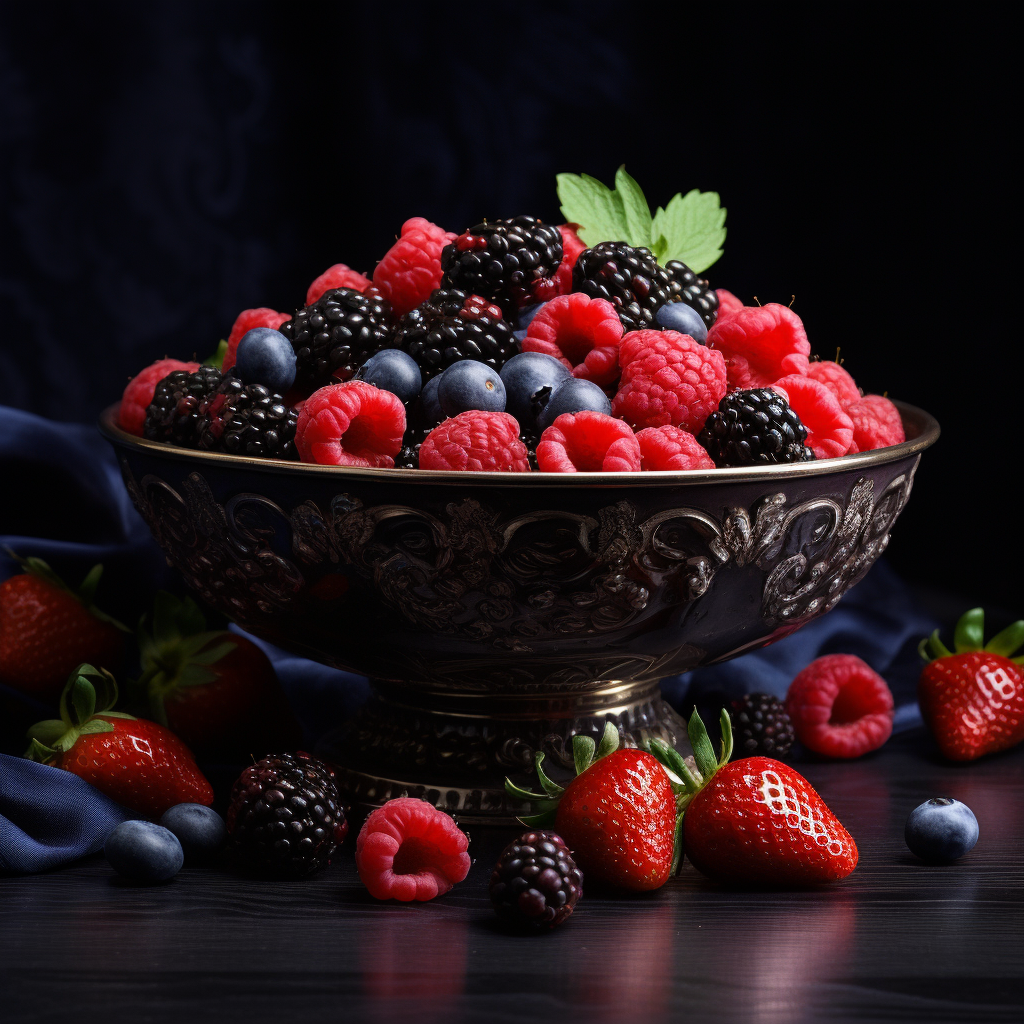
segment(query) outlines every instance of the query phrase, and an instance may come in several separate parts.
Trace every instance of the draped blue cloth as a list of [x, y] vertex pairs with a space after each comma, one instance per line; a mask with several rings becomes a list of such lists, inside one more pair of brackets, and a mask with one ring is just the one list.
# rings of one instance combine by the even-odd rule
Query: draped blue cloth
[[[103, 562], [106, 570], [99, 594], [101, 607], [131, 624], [159, 588], [181, 589], [126, 494], [113, 451], [92, 425], [55, 423], [21, 411], [0, 407], [0, 479], [6, 483], [0, 503], [0, 580], [19, 570], [3, 549], [44, 558], [66, 579], [76, 584], [96, 562]], [[858, 655], [888, 680], [897, 704], [894, 726], [899, 731], [921, 722], [914, 695], [919, 666], [916, 643], [939, 624], [914, 602], [910, 591], [883, 561], [830, 612], [774, 645], [736, 659], [664, 680], [665, 697], [681, 711], [758, 691], [784, 696], [792, 678], [813, 659], [828, 652]], [[47, 870], [97, 849], [124, 812], [73, 775], [5, 757], [0, 765], [0, 868], [21, 871]], [[292, 655], [256, 640], [269, 654], [311, 745], [326, 723], [334, 725], [358, 707], [367, 690], [366, 679]], [[24, 750], [24, 728], [35, 720], [53, 716], [53, 710], [0, 685], [0, 747], [15, 755]]]

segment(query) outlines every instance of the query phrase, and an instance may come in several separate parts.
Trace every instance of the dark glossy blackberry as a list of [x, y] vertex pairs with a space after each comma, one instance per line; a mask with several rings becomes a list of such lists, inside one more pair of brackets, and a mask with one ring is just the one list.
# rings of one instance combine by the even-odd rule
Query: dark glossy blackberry
[[737, 757], [761, 756], [779, 758], [786, 757], [795, 740], [794, 728], [782, 702], [772, 695], [759, 693], [745, 695], [741, 700], [734, 701], [731, 714], [735, 747]]
[[784, 397], [769, 388], [731, 392], [722, 399], [717, 410], [708, 417], [698, 439], [718, 467], [743, 466], [812, 461], [815, 457], [813, 451], [804, 444], [807, 434], [805, 427]]
[[294, 441], [298, 414], [287, 406], [281, 396], [258, 384], [245, 385], [237, 377], [226, 377], [215, 391], [200, 402], [196, 432], [196, 447], [202, 450], [226, 452], [230, 454], [291, 460], [299, 460]]
[[407, 352], [420, 366], [424, 384], [455, 362], [464, 359], [478, 360], [499, 371], [506, 361], [519, 351], [519, 344], [514, 335], [512, 325], [503, 318], [500, 307], [477, 296], [455, 289], [437, 289], [428, 300], [401, 318], [392, 345]]
[[520, 438], [527, 450], [528, 460], [532, 471], [537, 472], [539, 468], [537, 460], [536, 449], [539, 442], [539, 437], [530, 432], [523, 430], [520, 435]]
[[413, 445], [404, 445], [399, 452], [394, 458], [394, 468], [399, 469], [419, 469], [419, 460], [420, 442]]
[[492, 873], [489, 885], [490, 900], [499, 918], [515, 926], [540, 929], [553, 928], [568, 918], [582, 894], [583, 875], [561, 837], [553, 832], [533, 831], [522, 834], [504, 849]]
[[719, 306], [718, 296], [707, 280], [699, 277], [684, 263], [675, 259], [664, 266], [670, 277], [670, 301], [674, 302], [679, 301], [684, 302], [697, 311], [709, 329], [715, 323]]
[[442, 287], [456, 289], [495, 301], [504, 311], [506, 317], [512, 318], [518, 308], [552, 298], [557, 293], [553, 275], [561, 263], [563, 250], [561, 233], [557, 227], [527, 216], [519, 216], [514, 218], [481, 223], [462, 233], [442, 249], [441, 264], [443, 272]]
[[573, 271], [573, 290], [595, 298], [605, 299], [614, 305], [626, 331], [642, 329], [660, 329], [653, 315], [671, 296], [672, 279], [667, 269], [660, 266], [649, 249], [631, 246], [623, 242], [606, 241], [585, 250], [579, 255]]
[[200, 366], [198, 370], [191, 372], [184, 370], [172, 372], [157, 384], [152, 402], [147, 409], [142, 435], [149, 440], [169, 442], [182, 447], [192, 448], [196, 446], [200, 404], [221, 385], [223, 377], [221, 371], [211, 366]]
[[226, 817], [228, 833], [228, 858], [237, 869], [281, 876], [299, 877], [311, 874], [327, 866], [348, 829], [331, 768], [307, 754], [301, 752], [266, 757], [245, 770], [234, 784]]
[[390, 304], [376, 293], [363, 294], [352, 289], [341, 288], [328, 291], [314, 303], [298, 311], [279, 328], [291, 342], [296, 354], [296, 385], [304, 391], [311, 392], [329, 384], [350, 380], [367, 359], [388, 345], [392, 333]]

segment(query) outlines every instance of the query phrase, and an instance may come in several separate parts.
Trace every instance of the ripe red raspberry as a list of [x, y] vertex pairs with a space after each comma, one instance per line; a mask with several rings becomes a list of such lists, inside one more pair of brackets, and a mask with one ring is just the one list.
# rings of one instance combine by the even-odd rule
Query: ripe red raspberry
[[882, 746], [891, 735], [894, 703], [892, 694], [884, 679], [859, 658], [846, 654], [831, 654], [816, 659], [795, 677], [787, 693], [786, 708], [800, 742], [816, 753], [839, 758], [854, 758]]
[[860, 400], [861, 394], [854, 380], [847, 370], [834, 361], [811, 361], [808, 367], [807, 376], [822, 383], [833, 392], [844, 409], [850, 404]]
[[394, 466], [394, 456], [400, 451], [406, 426], [405, 408], [401, 400], [393, 394], [362, 381], [354, 380], [318, 389], [304, 404], [297, 420], [295, 443], [302, 461], [333, 465], [390, 468]]
[[641, 469], [645, 471], [671, 470], [714, 469], [715, 465], [707, 452], [691, 433], [671, 425], [663, 425], [658, 427], [649, 427], [639, 431], [636, 436], [641, 452]]
[[623, 421], [599, 412], [584, 411], [560, 414], [543, 433], [536, 449], [538, 469], [544, 472], [635, 472], [641, 469], [640, 445], [629, 426]]
[[174, 371], [185, 370], [193, 372], [199, 369], [199, 364], [195, 362], [186, 363], [173, 359], [163, 359], [155, 362], [144, 369], [130, 381], [124, 390], [118, 414], [118, 425], [127, 432], [141, 437], [147, 409], [153, 399], [156, 386], [165, 377]]
[[442, 247], [456, 239], [456, 235], [443, 229], [422, 217], [413, 217], [403, 224], [400, 236], [378, 264], [373, 274], [373, 284], [391, 304], [395, 316], [401, 316], [420, 305], [440, 286], [442, 275], [440, 259]]
[[473, 471], [530, 472], [528, 450], [520, 438], [519, 423], [508, 413], [470, 410], [446, 420], [432, 430], [420, 446], [419, 469]]
[[266, 307], [260, 307], [252, 309], [243, 310], [236, 319], [227, 340], [227, 349], [221, 369], [224, 373], [235, 365], [237, 348], [242, 338], [249, 331], [256, 328], [264, 327], [276, 330], [286, 321], [292, 318], [288, 313], [281, 313]]
[[807, 430], [806, 446], [814, 450], [817, 460], [842, 456], [848, 453], [853, 439], [853, 424], [849, 415], [844, 411], [835, 395], [826, 385], [807, 376], [793, 374], [782, 378], [773, 384], [772, 388], [785, 396]]
[[553, 276], [557, 289], [555, 294], [568, 294], [572, 292], [572, 272], [579, 254], [587, 247], [577, 233], [580, 225], [572, 223], [559, 226], [563, 244], [563, 255], [561, 263]]
[[359, 877], [372, 896], [380, 900], [425, 901], [445, 893], [467, 877], [471, 862], [467, 852], [469, 839], [450, 816], [424, 800], [402, 796], [389, 801], [368, 816], [357, 838], [355, 857]]
[[673, 331], [642, 330], [628, 333], [620, 342], [619, 357], [622, 373], [619, 389], [612, 402], [612, 413], [637, 428], [672, 424], [693, 433], [700, 431], [706, 419], [717, 407], [727, 390], [726, 362], [721, 352], [700, 344], [689, 336]]
[[801, 319], [787, 307], [774, 303], [763, 306], [744, 307], [723, 319], [718, 319], [709, 332], [706, 345], [722, 352], [726, 358], [729, 390], [762, 388], [769, 386], [781, 377], [793, 374], [806, 374], [809, 363], [810, 346]]
[[721, 320], [735, 313], [744, 308], [744, 304], [739, 298], [729, 291], [723, 288], [718, 288], [715, 291], [719, 301], [719, 305], [716, 322]]
[[865, 395], [862, 399], [849, 405], [845, 409], [853, 424], [853, 438], [849, 453], [868, 451], [900, 443], [907, 440], [899, 412], [895, 405], [885, 397], [877, 395]]
[[527, 334], [522, 343], [522, 350], [547, 354], [559, 359], [578, 378], [590, 380], [602, 387], [612, 384], [619, 375], [619, 343], [624, 329], [613, 305], [605, 299], [595, 299], [581, 293], [559, 295], [547, 302], [537, 313], [529, 325]]
[[312, 305], [328, 291], [339, 288], [347, 288], [363, 293], [371, 285], [371, 281], [363, 274], [353, 270], [343, 263], [333, 265], [321, 274], [312, 282], [307, 290], [306, 299], [306, 306]]

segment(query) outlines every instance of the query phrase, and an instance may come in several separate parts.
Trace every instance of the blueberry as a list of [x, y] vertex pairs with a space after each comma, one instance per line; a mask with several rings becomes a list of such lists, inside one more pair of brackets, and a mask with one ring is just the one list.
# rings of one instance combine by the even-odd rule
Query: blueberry
[[591, 410], [607, 414], [611, 414], [611, 402], [599, 386], [590, 381], [570, 377], [555, 386], [537, 417], [538, 431], [543, 432], [559, 414]]
[[420, 406], [422, 421], [425, 426], [432, 427], [442, 422], [445, 417], [438, 400], [438, 390], [442, 374], [432, 378], [424, 385], [420, 394]]
[[224, 820], [210, 807], [194, 803], [182, 803], [169, 808], [160, 819], [160, 825], [174, 834], [180, 843], [187, 861], [192, 864], [210, 861], [219, 851], [228, 837]]
[[684, 302], [675, 302], [662, 305], [655, 314], [656, 321], [664, 329], [671, 330], [688, 335], [698, 342], [704, 344], [707, 338], [708, 329], [700, 315], [690, 306]]
[[514, 334], [517, 339], [521, 342], [525, 338], [530, 323], [544, 304], [545, 303], [539, 303], [521, 308], [518, 312]]
[[275, 393], [283, 395], [294, 383], [296, 372], [296, 355], [291, 343], [283, 334], [270, 328], [261, 327], [250, 330], [241, 338], [236, 353], [236, 362], [231, 372], [245, 383], [262, 385]]
[[176, 875], [182, 866], [184, 858], [182, 846], [176, 836], [166, 828], [146, 821], [130, 820], [119, 824], [107, 838], [104, 849], [107, 860], [118, 874], [139, 882], [153, 883], [165, 881]]
[[506, 408], [506, 390], [498, 371], [480, 361], [465, 359], [452, 364], [440, 376], [437, 395], [441, 409], [445, 415], [451, 417], [468, 410], [479, 410], [501, 412]]
[[552, 389], [571, 375], [570, 371], [557, 359], [549, 355], [533, 352], [525, 352], [514, 356], [505, 363], [499, 373], [506, 389], [506, 410], [517, 419], [523, 430], [536, 430], [536, 415], [541, 405], [532, 402], [534, 395], [544, 387]]
[[419, 366], [411, 356], [401, 349], [385, 349], [372, 356], [360, 366], [355, 375], [355, 379], [366, 381], [394, 394], [404, 402], [409, 404], [420, 393], [422, 386], [422, 375]]
[[913, 810], [907, 820], [905, 828], [905, 837], [907, 845], [914, 854], [927, 861], [948, 863], [964, 856], [975, 846], [979, 836], [979, 825], [973, 812], [964, 804], [952, 798], [944, 797], [929, 799]]

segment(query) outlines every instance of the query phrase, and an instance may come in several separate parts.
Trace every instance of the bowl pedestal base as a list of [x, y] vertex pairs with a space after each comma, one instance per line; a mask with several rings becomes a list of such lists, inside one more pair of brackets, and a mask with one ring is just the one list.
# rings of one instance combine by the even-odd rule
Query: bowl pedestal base
[[562, 783], [573, 776], [572, 737], [580, 733], [599, 739], [609, 719], [617, 725], [623, 745], [636, 746], [650, 738], [659, 738], [688, 755], [690, 750], [684, 721], [661, 697], [657, 681], [592, 683], [585, 692], [512, 694], [434, 694], [395, 682], [373, 681], [369, 702], [347, 726], [328, 735], [318, 746], [316, 753], [334, 766], [344, 802], [366, 812], [398, 796], [419, 797], [456, 816], [462, 824], [514, 825], [516, 816], [530, 813], [529, 806], [508, 796], [503, 788], [506, 775], [530, 789], [539, 789], [533, 767], [536, 752], [544, 752], [546, 773]]

